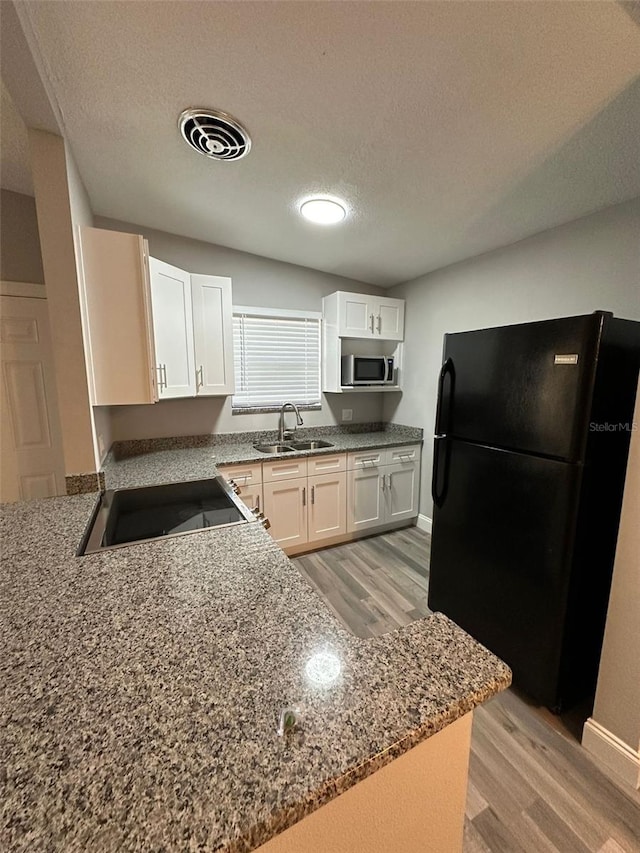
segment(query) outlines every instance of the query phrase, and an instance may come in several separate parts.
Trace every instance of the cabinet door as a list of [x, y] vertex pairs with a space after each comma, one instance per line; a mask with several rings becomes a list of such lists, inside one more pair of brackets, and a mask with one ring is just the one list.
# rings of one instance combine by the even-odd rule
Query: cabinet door
[[191, 275], [191, 291], [192, 295], [196, 380], [196, 392], [198, 396], [230, 395], [235, 392], [233, 358], [231, 279], [225, 277], [205, 275]]
[[397, 463], [392, 465], [384, 466], [381, 470], [384, 483], [384, 489], [386, 509], [385, 523], [389, 523], [414, 518], [418, 513], [419, 481], [419, 465], [415, 463]]
[[382, 481], [378, 468], [369, 469], [353, 470], [348, 473], [347, 488], [347, 528], [349, 532], [353, 532], [385, 524], [385, 505], [383, 500]]
[[375, 324], [376, 335], [384, 339], [402, 341], [404, 337], [404, 309], [405, 305], [404, 300], [389, 298], [380, 298], [375, 307], [376, 311]]
[[346, 474], [342, 472], [312, 476], [308, 480], [309, 497], [308, 514], [308, 541], [313, 542], [330, 537], [346, 534]]
[[286, 548], [307, 543], [307, 477], [279, 482], [263, 483], [264, 508], [263, 512], [271, 523], [270, 534], [281, 547]]
[[151, 290], [156, 359], [156, 367], [158, 371], [158, 394], [160, 398], [189, 397], [195, 396], [196, 388], [195, 380], [191, 288], [190, 274], [154, 258], [150, 258]]
[[263, 500], [262, 485], [260, 484], [254, 485], [240, 486], [238, 496], [249, 509], [263, 510]]
[[370, 338], [374, 336], [375, 311], [372, 297], [366, 295], [346, 292], [340, 292], [338, 304], [338, 335], [343, 336], [361, 338]]
[[149, 404], [157, 401], [156, 377], [149, 284], [148, 255], [142, 236], [83, 226], [80, 231], [82, 319], [89, 370], [91, 401], [93, 405]]

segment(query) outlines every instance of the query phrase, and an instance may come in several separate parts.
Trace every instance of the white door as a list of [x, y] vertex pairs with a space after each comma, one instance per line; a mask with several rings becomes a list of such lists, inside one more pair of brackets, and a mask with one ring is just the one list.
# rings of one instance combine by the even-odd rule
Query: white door
[[226, 277], [202, 275], [191, 275], [196, 378], [196, 392], [198, 396], [211, 395], [229, 395], [235, 392], [233, 360], [232, 300], [231, 279]]
[[382, 480], [379, 469], [375, 467], [348, 471], [347, 520], [347, 528], [349, 532], [353, 532], [385, 524], [385, 508], [382, 489]]
[[346, 474], [342, 472], [317, 475], [308, 479], [309, 498], [308, 513], [308, 541], [313, 542], [330, 537], [346, 534]]
[[66, 493], [64, 464], [47, 305], [46, 299], [2, 296], [0, 300], [0, 355], [1, 367], [0, 396], [1, 421], [0, 444], [1, 448], [0, 497], [1, 502], [61, 495]]
[[160, 399], [180, 397], [194, 397], [196, 392], [191, 289], [191, 279], [190, 274], [154, 258], [150, 258], [151, 296], [156, 358], [158, 395]]
[[389, 298], [380, 298], [376, 306], [376, 312], [375, 323], [376, 335], [384, 339], [402, 341], [404, 337], [404, 309], [405, 305], [404, 300]]
[[372, 298], [365, 295], [346, 292], [340, 292], [338, 306], [338, 335], [343, 336], [361, 338], [369, 338], [374, 336], [375, 313]]
[[385, 478], [385, 497], [387, 504], [387, 512], [386, 521], [390, 523], [415, 517], [418, 513], [419, 481], [419, 466], [414, 462], [408, 463], [398, 463], [384, 467], [381, 472]]
[[263, 483], [264, 507], [264, 513], [271, 523], [269, 533], [282, 548], [303, 544], [307, 542], [307, 477], [279, 482]]

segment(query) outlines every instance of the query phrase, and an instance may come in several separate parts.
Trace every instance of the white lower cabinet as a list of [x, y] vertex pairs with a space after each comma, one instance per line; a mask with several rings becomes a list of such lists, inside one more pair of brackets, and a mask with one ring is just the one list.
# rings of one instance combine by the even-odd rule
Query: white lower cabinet
[[351, 533], [414, 518], [418, 514], [420, 458], [420, 447], [416, 445], [408, 448], [393, 448], [368, 454], [360, 453], [349, 453], [347, 516], [347, 530]]
[[346, 476], [344, 472], [315, 475], [308, 478], [309, 497], [308, 512], [308, 542], [315, 542], [327, 538], [346, 534]]
[[369, 468], [354, 469], [348, 472], [348, 505], [347, 531], [353, 532], [383, 525], [385, 521], [385, 506], [383, 498], [381, 470], [377, 465]]
[[271, 525], [269, 532], [282, 548], [288, 548], [304, 544], [308, 541], [307, 530], [308, 509], [307, 504], [307, 477], [302, 478], [271, 482], [263, 484], [264, 503], [264, 512]]
[[412, 518], [418, 514], [419, 483], [419, 467], [416, 462], [398, 463], [386, 466], [382, 471], [382, 475], [385, 479], [385, 485], [384, 489], [386, 516], [385, 523], [390, 523]]
[[315, 457], [286, 457], [260, 463], [241, 463], [221, 467], [221, 473], [239, 487], [239, 495], [247, 506], [260, 510], [270, 521], [270, 534], [285, 551], [296, 553], [305, 550], [304, 546], [319, 544], [324, 540], [339, 540], [353, 537], [349, 535], [412, 519], [418, 514], [420, 445], [409, 447], [322, 455]]
[[263, 507], [262, 464], [258, 463], [241, 464], [220, 466], [220, 472], [226, 480], [234, 483], [239, 488], [238, 495], [248, 508], [262, 511]]
[[346, 453], [306, 458], [291, 458], [263, 463], [264, 513], [271, 523], [270, 534], [284, 549], [288, 549], [346, 534]]

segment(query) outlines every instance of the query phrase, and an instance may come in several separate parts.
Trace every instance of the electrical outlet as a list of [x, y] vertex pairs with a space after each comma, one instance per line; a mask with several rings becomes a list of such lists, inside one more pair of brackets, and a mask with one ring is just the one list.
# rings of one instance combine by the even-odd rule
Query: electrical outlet
[[348, 421], [352, 421], [353, 411], [352, 409], [342, 409], [342, 421], [344, 422]]

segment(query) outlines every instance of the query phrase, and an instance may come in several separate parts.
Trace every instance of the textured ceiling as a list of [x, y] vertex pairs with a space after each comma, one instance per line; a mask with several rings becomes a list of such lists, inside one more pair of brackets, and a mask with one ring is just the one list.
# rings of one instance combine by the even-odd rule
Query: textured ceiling
[[28, 136], [26, 127], [2, 81], [0, 81], [0, 150], [1, 154], [0, 167], [0, 184], [2, 188], [29, 195], [33, 195], [33, 186], [30, 163]]
[[[249, 2], [59, 2], [18, 3], [22, 23], [29, 29], [96, 213], [387, 286], [488, 250], [640, 194], [640, 27], [624, 4], [581, 2]], [[213, 106], [235, 115], [250, 131], [254, 144], [250, 156], [236, 163], [212, 162], [188, 150], [177, 133], [177, 116], [186, 106]], [[295, 201], [315, 191], [343, 196], [351, 212], [341, 227], [321, 229], [300, 220]]]

